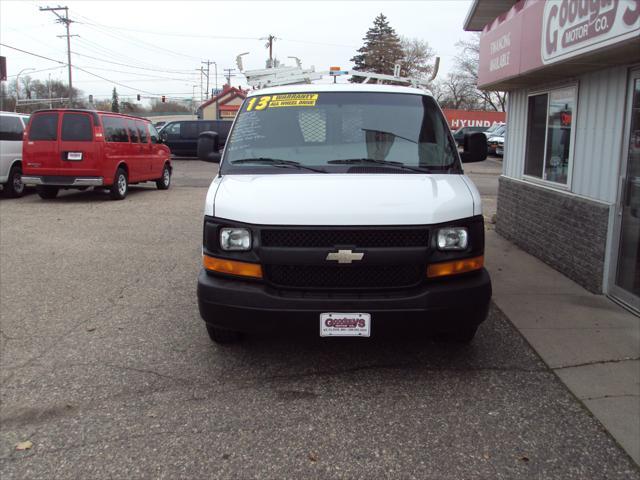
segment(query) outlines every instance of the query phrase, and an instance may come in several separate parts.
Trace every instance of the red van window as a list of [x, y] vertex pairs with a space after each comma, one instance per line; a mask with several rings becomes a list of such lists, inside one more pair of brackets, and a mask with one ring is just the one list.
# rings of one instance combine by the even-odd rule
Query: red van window
[[63, 118], [61, 136], [62, 141], [92, 141], [92, 129], [90, 117], [87, 115], [76, 113], [64, 113]]
[[131, 120], [127, 120], [129, 135], [132, 143], [139, 143], [139, 136], [136, 126], [135, 121]]
[[105, 134], [105, 138], [107, 142], [119, 142], [128, 143], [129, 141], [125, 120], [121, 118], [117, 117], [107, 116], [102, 117]]
[[51, 113], [43, 113], [35, 115], [32, 119], [29, 131], [29, 140], [36, 141], [50, 141], [57, 140], [58, 117], [58, 113], [53, 112]]
[[140, 141], [142, 143], [148, 143], [148, 138], [147, 127], [145, 123], [140, 121], [136, 121], [136, 124], [138, 129]]

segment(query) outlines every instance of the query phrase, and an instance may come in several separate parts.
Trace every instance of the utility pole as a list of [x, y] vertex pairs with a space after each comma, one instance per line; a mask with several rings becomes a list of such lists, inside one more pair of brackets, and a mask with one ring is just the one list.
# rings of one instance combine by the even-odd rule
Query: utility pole
[[274, 67], [273, 62], [273, 42], [278, 38], [271, 34], [269, 34], [266, 38], [262, 38], [262, 40], [268, 40], [264, 47], [268, 48], [269, 52], [269, 59], [268, 68], [272, 68]]
[[227, 83], [230, 87], [231, 85], [231, 77], [233, 74], [231, 73], [235, 70], [231, 68], [224, 69], [224, 71], [228, 73], [225, 76], [227, 80]]
[[205, 65], [206, 65], [206, 72], [205, 74], [203, 69], [203, 73], [206, 77], [206, 97], [208, 100], [210, 91], [209, 90], [209, 81], [210, 67], [211, 63], [216, 63], [209, 60], [201, 62], [201, 63]]
[[[39, 10], [42, 11], [50, 11], [54, 13], [57, 18], [57, 22], [65, 25], [67, 34], [59, 37], [67, 37], [68, 72], [69, 94], [69, 105], [72, 105], [73, 98], [72, 75], [71, 50], [70, 49], [70, 37], [78, 35], [70, 35], [69, 28], [70, 24], [74, 22], [69, 19], [68, 12], [68, 7], [40, 7]], [[65, 10], [65, 16], [63, 17], [57, 12], [61, 10]]]

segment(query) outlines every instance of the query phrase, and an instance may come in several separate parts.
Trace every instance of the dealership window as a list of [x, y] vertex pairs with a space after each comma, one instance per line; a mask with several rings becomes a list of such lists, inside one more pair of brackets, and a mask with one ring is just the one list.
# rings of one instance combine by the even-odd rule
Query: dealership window
[[528, 176], [563, 185], [567, 185], [571, 166], [573, 122], [576, 100], [576, 87], [570, 87], [533, 95], [528, 98], [528, 114], [526, 152], [524, 174]]

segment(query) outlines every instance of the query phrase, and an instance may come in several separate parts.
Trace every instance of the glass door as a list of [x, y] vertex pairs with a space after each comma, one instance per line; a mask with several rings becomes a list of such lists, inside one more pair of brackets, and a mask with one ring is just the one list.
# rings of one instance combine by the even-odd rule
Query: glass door
[[623, 161], [620, 182], [619, 201], [617, 205], [615, 234], [616, 250], [612, 259], [615, 263], [612, 275], [611, 294], [636, 311], [640, 313], [640, 71], [636, 71], [631, 74], [629, 96], [627, 129], [623, 151]]

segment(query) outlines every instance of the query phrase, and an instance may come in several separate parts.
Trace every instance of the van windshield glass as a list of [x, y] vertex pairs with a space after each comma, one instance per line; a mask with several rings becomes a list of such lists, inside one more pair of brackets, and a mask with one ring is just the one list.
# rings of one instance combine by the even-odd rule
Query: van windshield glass
[[[348, 92], [319, 92], [253, 96], [245, 101], [238, 115], [225, 151], [221, 173], [241, 173], [248, 169], [269, 169], [281, 174], [286, 170], [273, 167], [273, 162], [265, 162], [264, 159], [295, 162], [305, 167], [320, 168], [329, 172], [364, 173], [374, 168], [397, 169], [398, 173], [445, 172], [457, 166], [457, 151], [450, 137], [449, 129], [435, 101], [430, 96], [397, 93]], [[293, 169], [286, 169], [289, 174]]]

